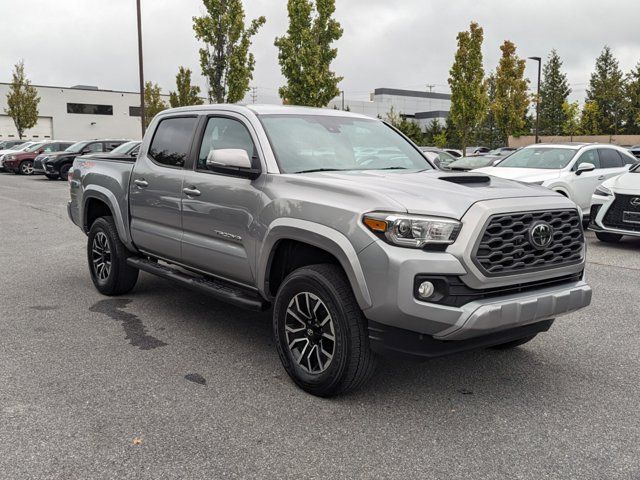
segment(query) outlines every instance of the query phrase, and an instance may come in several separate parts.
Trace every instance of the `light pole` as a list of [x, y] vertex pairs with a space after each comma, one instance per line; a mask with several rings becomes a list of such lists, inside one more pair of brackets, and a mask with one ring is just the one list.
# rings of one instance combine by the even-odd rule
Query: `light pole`
[[535, 135], [535, 144], [539, 143], [539, 117], [540, 95], [541, 71], [541, 57], [528, 57], [528, 59], [533, 60], [538, 62], [538, 74], [537, 83], [536, 106], [536, 114]]
[[144, 84], [143, 61], [142, 33], [141, 18], [141, 0], [136, 0], [137, 10], [137, 21], [138, 43], [139, 74], [140, 103], [141, 128], [142, 132], [142, 136], [144, 136], [145, 130], [145, 116], [144, 93]]

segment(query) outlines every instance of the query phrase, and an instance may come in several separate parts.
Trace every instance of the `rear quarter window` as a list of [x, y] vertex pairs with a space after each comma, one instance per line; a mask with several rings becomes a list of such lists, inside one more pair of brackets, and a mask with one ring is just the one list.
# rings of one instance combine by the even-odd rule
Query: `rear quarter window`
[[181, 168], [184, 166], [190, 150], [193, 136], [197, 122], [197, 117], [178, 117], [164, 119], [158, 125], [155, 132], [149, 149], [148, 154], [154, 161], [162, 165]]

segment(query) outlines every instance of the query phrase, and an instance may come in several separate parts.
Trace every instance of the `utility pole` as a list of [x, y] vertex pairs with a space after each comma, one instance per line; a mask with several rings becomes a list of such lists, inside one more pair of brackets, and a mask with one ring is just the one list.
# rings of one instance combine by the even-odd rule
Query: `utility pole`
[[136, 0], [137, 12], [137, 21], [138, 43], [139, 70], [140, 106], [142, 136], [144, 136], [145, 130], [145, 116], [144, 93], [144, 84], [143, 61], [142, 33], [141, 18], [141, 0]]
[[253, 104], [255, 104], [257, 100], [257, 91], [258, 87], [257, 86], [253, 86], [252, 88], [251, 86], [251, 94], [250, 94], [252, 101]]
[[429, 93], [431, 93], [433, 89], [436, 85], [434, 84], [428, 84], [425, 86], [429, 89]]
[[343, 112], [345, 109], [345, 93], [343, 89], [341, 92], [341, 105]]
[[535, 144], [539, 143], [539, 116], [540, 96], [541, 74], [541, 57], [529, 57], [527, 58], [538, 62], [538, 72], [536, 102], [536, 114], [535, 135]]

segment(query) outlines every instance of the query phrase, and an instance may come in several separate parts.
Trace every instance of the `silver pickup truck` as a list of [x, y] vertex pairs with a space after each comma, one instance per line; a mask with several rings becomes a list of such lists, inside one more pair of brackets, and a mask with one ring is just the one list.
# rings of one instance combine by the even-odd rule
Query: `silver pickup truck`
[[282, 364], [295, 383], [312, 394], [328, 397], [360, 386], [372, 375], [378, 354], [386, 352], [431, 357], [482, 347], [510, 348], [523, 344], [550, 327], [556, 317], [589, 305], [592, 291], [584, 281], [585, 249], [581, 214], [573, 202], [545, 188], [476, 174], [455, 174], [436, 170], [413, 143], [386, 123], [365, 116], [334, 110], [276, 106], [209, 105], [166, 110], [153, 119], [134, 163], [106, 157], [76, 158], [69, 177], [71, 200], [68, 206], [69, 218], [88, 235], [88, 265], [95, 287], [105, 295], [125, 294], [134, 287], [140, 270], [164, 277], [242, 307], [273, 310], [273, 332]]

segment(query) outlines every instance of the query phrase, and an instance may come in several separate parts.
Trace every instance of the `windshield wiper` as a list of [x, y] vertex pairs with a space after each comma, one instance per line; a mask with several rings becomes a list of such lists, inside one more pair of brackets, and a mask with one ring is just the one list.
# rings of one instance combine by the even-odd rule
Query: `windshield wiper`
[[377, 168], [373, 170], [397, 170], [401, 169], [404, 170], [408, 169], [406, 167], [398, 166], [388, 166], [390, 167]]
[[318, 168], [314, 169], [311, 169], [292, 172], [296, 174], [305, 173], [323, 172], [330, 171], [345, 171], [346, 169], [325, 168]]

